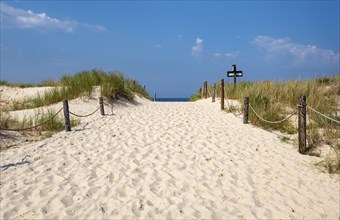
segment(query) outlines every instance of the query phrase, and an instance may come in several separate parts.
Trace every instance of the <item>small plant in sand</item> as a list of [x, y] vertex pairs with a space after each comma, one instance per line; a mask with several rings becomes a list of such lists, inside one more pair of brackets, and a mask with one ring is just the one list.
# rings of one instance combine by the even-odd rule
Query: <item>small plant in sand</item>
[[198, 90], [195, 94], [191, 95], [190, 100], [191, 101], [196, 101], [202, 99], [202, 97], [201, 90]]
[[329, 173], [335, 173], [340, 174], [340, 146], [332, 146], [331, 144], [331, 147], [332, 151], [327, 154], [326, 158], [322, 161], [316, 164], [318, 166], [322, 168], [322, 170], [326, 170]]

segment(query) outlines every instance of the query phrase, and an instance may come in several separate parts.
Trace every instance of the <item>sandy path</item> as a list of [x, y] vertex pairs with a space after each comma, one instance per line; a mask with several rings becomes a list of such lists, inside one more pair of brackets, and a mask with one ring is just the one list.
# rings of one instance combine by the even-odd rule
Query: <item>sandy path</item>
[[231, 219], [240, 218], [275, 219], [279, 218], [312, 219], [340, 219], [339, 177], [322, 173], [312, 166], [319, 158], [300, 155], [293, 146], [281, 142], [276, 135], [250, 125], [243, 125], [242, 120], [219, 110], [218, 103], [212, 104], [207, 101], [192, 103], [153, 103], [145, 101], [140, 105], [117, 108], [113, 116], [95, 116], [68, 133], [62, 132], [47, 140], [0, 152], [1, 156], [0, 182], [1, 192], [0, 202], [1, 218], [65, 218], [74, 219], [169, 218]]

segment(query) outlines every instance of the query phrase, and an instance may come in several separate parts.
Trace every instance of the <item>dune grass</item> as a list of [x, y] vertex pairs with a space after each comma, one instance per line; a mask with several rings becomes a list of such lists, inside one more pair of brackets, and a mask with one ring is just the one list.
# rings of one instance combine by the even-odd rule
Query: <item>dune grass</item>
[[[245, 96], [249, 97], [249, 102], [259, 115], [270, 121], [278, 121], [283, 119], [297, 109], [298, 100], [301, 95], [306, 95], [307, 105], [326, 115], [340, 121], [340, 73], [330, 77], [320, 77], [312, 80], [290, 81], [279, 81], [275, 82], [271, 81], [253, 82], [239, 82], [235, 91], [233, 83], [227, 83], [225, 86], [225, 98], [238, 100], [241, 105], [239, 107], [229, 106], [225, 101], [226, 111], [243, 111], [243, 101]], [[307, 109], [307, 139], [308, 147], [311, 149], [323, 143], [330, 145], [339, 153], [340, 149], [340, 126], [320, 116], [312, 111]], [[283, 123], [273, 125], [262, 121], [249, 109], [249, 121], [253, 124], [269, 130], [278, 130], [284, 133], [293, 134], [297, 134], [297, 116]], [[202, 98], [199, 89], [196, 94], [192, 95], [191, 99], [196, 100]], [[208, 86], [208, 94], [212, 94], [213, 83]], [[220, 91], [219, 84], [216, 85], [216, 94], [219, 95]], [[339, 166], [340, 162], [339, 160], [335, 166]], [[336, 169], [336, 172], [340, 172], [340, 169]]]
[[[60, 102], [66, 99], [74, 99], [80, 97], [91, 97], [95, 86], [100, 86], [101, 97], [102, 96], [107, 98], [124, 99], [132, 102], [135, 94], [145, 97], [149, 97], [147, 91], [135, 80], [125, 78], [120, 72], [109, 72], [107, 73], [97, 69], [80, 72], [74, 75], [64, 75], [59, 81], [49, 80], [36, 84], [10, 83], [6, 81], [0, 81], [0, 85], [5, 86], [10, 86], [24, 88], [28, 87], [47, 86], [53, 87], [42, 94], [39, 94], [34, 97], [14, 102], [9, 106], [2, 106], [0, 110], [0, 128], [27, 128], [41, 123], [52, 117], [55, 113], [51, 111], [44, 113], [38, 112], [35, 117], [24, 118], [22, 121], [9, 117], [8, 111], [36, 108]], [[33, 130], [48, 136], [49, 136], [56, 132], [60, 131], [64, 129], [64, 124], [63, 117], [59, 114], [56, 118]], [[81, 122], [71, 117], [71, 126], [73, 127]]]
[[[54, 86], [53, 88], [43, 93], [29, 99], [14, 102], [7, 110], [12, 110], [10, 111], [34, 108], [45, 106], [59, 102], [65, 99], [72, 99], [84, 96], [91, 97], [94, 86], [101, 86], [101, 96], [108, 98], [122, 98], [132, 102], [135, 93], [136, 94], [145, 97], [149, 97], [147, 91], [135, 80], [125, 78], [120, 72], [109, 72], [107, 73], [97, 69], [80, 72], [74, 75], [65, 75], [58, 81], [47, 81], [37, 84], [41, 86]], [[18, 84], [11, 84], [7, 82], [2, 82], [2, 85], [15, 86]]]
[[[45, 137], [49, 137], [53, 134], [60, 131], [64, 130], [64, 119], [62, 115], [63, 114], [59, 114], [51, 120], [50, 119], [57, 113], [51, 109], [46, 112], [38, 112], [32, 117], [25, 117], [20, 121], [15, 118], [9, 116], [9, 114], [5, 112], [1, 113], [0, 127], [4, 129], [21, 129], [28, 128], [32, 127], [36, 125], [43, 124], [40, 126], [32, 129], [21, 131], [24, 132], [33, 132], [31, 131], [37, 132], [38, 135]], [[75, 118], [71, 117], [71, 128], [79, 124], [80, 124], [80, 120]]]
[[[242, 111], [244, 97], [248, 96], [250, 104], [259, 114], [268, 120], [273, 121], [281, 120], [290, 113], [294, 112], [297, 108], [298, 100], [301, 95], [306, 95], [307, 104], [317, 110], [338, 120], [340, 116], [336, 114], [338, 109], [340, 93], [340, 74], [337, 74], [332, 77], [322, 77], [311, 80], [275, 82], [271, 81], [255, 82], [242, 82], [238, 84], [235, 91], [233, 83], [227, 83], [225, 86], [225, 98], [238, 100], [241, 104], [239, 111]], [[314, 112], [308, 111], [309, 120], [311, 124], [316, 124], [320, 127], [324, 127], [327, 122], [324, 118], [317, 116]], [[250, 122], [256, 125], [267, 126], [264, 122], [263, 124], [250, 110]], [[196, 100], [201, 98], [201, 94], [198, 92], [191, 97], [191, 100]], [[213, 84], [208, 86], [209, 95], [212, 93]], [[280, 126], [276, 128], [275, 126], [268, 125], [268, 128], [272, 128], [277, 130], [281, 130]], [[226, 106], [226, 110], [229, 111], [234, 106]], [[290, 127], [287, 127], [287, 129], [283, 129], [282, 131], [290, 132]], [[218, 85], [216, 95], [220, 93], [220, 89]]]

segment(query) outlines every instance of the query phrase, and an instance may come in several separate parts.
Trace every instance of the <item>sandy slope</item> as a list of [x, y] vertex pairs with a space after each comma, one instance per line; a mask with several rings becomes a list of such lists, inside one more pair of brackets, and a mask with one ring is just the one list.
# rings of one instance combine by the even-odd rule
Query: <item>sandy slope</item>
[[24, 100], [22, 99], [33, 97], [39, 94], [41, 95], [46, 91], [53, 88], [54, 87], [34, 87], [22, 88], [16, 87], [0, 86], [0, 97], [2, 101], [7, 101], [5, 102]]
[[[115, 114], [102, 117], [98, 114], [92, 116], [70, 132], [61, 132], [46, 140], [7, 150], [1, 152], [0, 185], [1, 189], [0, 204], [1, 218], [62, 218], [75, 219], [168, 218], [233, 219], [237, 218], [260, 219], [294, 218], [299, 219], [340, 219], [339, 176], [332, 176], [319, 172], [313, 165], [319, 158], [300, 155], [293, 146], [279, 141], [278, 137], [274, 134], [252, 126], [242, 124], [242, 120], [219, 110], [219, 102], [212, 103], [207, 100], [194, 103], [154, 103], [144, 100], [138, 99], [138, 105], [122, 104], [115, 108]], [[94, 108], [94, 104], [89, 100], [88, 108]]]

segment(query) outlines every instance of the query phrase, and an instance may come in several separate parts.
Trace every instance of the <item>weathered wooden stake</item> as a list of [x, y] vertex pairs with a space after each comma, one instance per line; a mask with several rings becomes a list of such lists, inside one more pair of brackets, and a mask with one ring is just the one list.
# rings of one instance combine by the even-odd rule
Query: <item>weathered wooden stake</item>
[[68, 100], [67, 99], [63, 101], [63, 106], [64, 116], [65, 126], [65, 130], [66, 132], [71, 131], [70, 117], [69, 112]]
[[243, 122], [244, 124], [248, 124], [248, 120], [249, 104], [249, 97], [244, 97], [244, 110], [243, 115], [244, 113], [243, 118]]
[[213, 86], [212, 97], [212, 102], [215, 102], [216, 89], [216, 85], [215, 82]]
[[220, 90], [221, 104], [221, 110], [224, 110], [224, 79], [221, 79], [220, 82]]
[[203, 99], [205, 96], [204, 91], [205, 93], [205, 82], [204, 80], [201, 90], [201, 98]]
[[154, 102], [156, 102], [156, 91], [154, 94]]
[[105, 115], [104, 111], [103, 98], [104, 97], [100, 97], [99, 100], [101, 115], [104, 116]]
[[306, 143], [306, 96], [300, 96], [299, 100], [298, 113], [299, 111], [298, 124], [298, 131], [299, 149], [299, 153], [303, 154], [305, 153], [307, 148]]
[[201, 92], [201, 97], [205, 99], [207, 98], [207, 81], [204, 81], [203, 84]]

